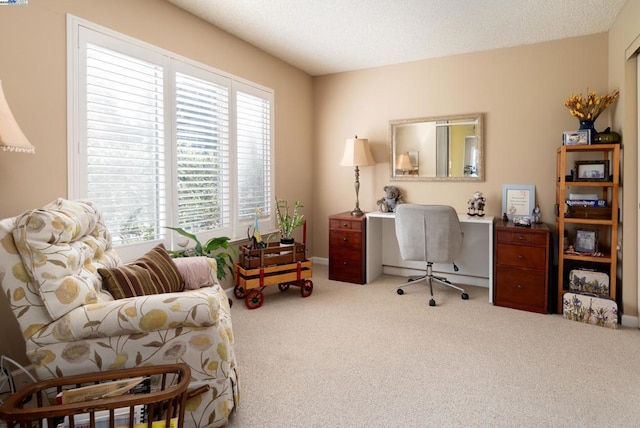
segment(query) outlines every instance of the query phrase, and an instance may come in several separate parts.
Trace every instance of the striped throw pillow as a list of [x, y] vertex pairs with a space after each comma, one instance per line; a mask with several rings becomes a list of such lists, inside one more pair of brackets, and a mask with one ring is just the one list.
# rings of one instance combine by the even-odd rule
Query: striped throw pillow
[[103, 279], [103, 284], [111, 293], [115, 299], [155, 294], [183, 291], [185, 287], [184, 280], [173, 261], [167, 252], [163, 244], [160, 244], [133, 263], [113, 268], [101, 268], [97, 270]]

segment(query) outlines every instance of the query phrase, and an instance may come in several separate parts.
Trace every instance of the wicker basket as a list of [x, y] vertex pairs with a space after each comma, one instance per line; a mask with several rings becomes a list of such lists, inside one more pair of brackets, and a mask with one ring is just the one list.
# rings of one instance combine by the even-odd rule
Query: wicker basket
[[[112, 426], [136, 428], [141, 425], [135, 423], [135, 415], [144, 413], [144, 427], [183, 427], [187, 389], [190, 379], [190, 368], [185, 364], [172, 364], [94, 373], [44, 380], [27, 386], [10, 397], [0, 407], [0, 418], [10, 427], [45, 427], [54, 428], [58, 426], [99, 428]], [[129, 394], [108, 398], [102, 398], [70, 404], [52, 404], [56, 396], [63, 391], [85, 386], [138, 377], [152, 377], [155, 391], [135, 394]]]

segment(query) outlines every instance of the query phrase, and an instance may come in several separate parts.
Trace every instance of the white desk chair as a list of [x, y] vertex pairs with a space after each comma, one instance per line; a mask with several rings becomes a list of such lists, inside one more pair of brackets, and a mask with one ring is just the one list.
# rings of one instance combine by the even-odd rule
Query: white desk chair
[[469, 296], [463, 289], [453, 284], [445, 278], [433, 275], [432, 268], [433, 263], [454, 263], [454, 271], [458, 270], [454, 262], [462, 249], [463, 235], [456, 211], [451, 206], [433, 205], [400, 204], [396, 207], [395, 228], [401, 256], [405, 260], [422, 261], [427, 263], [426, 275], [412, 280], [399, 286], [396, 292], [400, 295], [404, 294], [403, 287], [423, 280], [429, 284], [431, 298], [429, 302], [430, 307], [436, 305], [433, 295], [433, 280], [462, 292], [461, 299], [466, 300]]

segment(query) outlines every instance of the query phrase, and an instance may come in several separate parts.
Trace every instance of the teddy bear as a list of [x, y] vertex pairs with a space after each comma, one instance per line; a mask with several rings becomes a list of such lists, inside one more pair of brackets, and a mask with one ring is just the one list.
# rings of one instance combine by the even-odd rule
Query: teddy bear
[[384, 212], [395, 212], [396, 206], [399, 204], [403, 203], [402, 197], [399, 189], [395, 186], [384, 186], [385, 196], [377, 201], [379, 211]]

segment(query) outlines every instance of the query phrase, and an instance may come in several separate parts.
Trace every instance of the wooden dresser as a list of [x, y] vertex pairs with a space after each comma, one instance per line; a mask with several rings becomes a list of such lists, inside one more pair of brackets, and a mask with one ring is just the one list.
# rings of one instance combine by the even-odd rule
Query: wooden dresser
[[548, 226], [544, 224], [533, 224], [531, 228], [517, 227], [511, 222], [504, 222], [500, 221], [496, 224], [495, 231], [496, 241], [495, 264], [494, 301], [496, 305], [540, 313], [548, 313], [549, 265], [550, 247], [550, 234]]
[[329, 216], [329, 279], [332, 280], [362, 284], [366, 283], [365, 258], [365, 248], [366, 216], [354, 217], [347, 212]]

